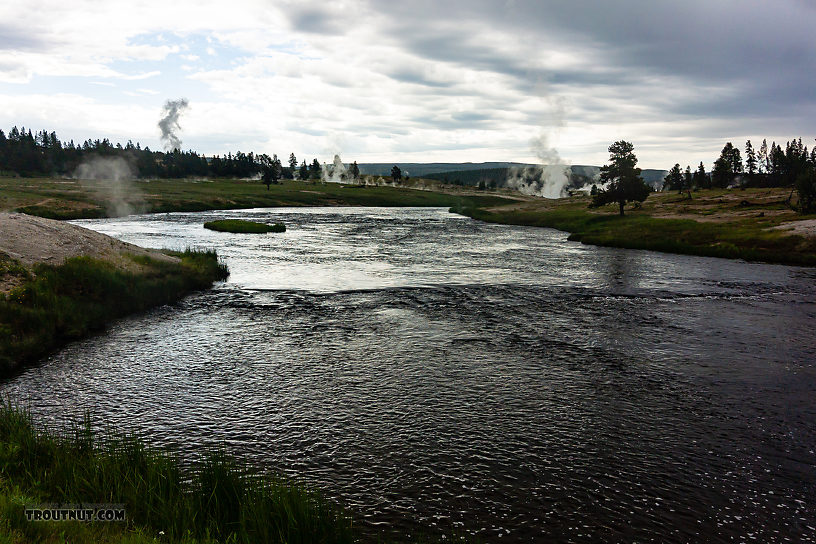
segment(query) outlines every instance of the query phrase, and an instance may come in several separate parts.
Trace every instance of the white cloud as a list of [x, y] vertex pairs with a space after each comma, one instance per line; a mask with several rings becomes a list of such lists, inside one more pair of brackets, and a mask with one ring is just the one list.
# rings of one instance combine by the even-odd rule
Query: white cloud
[[[0, 105], [0, 124], [36, 123], [88, 137], [138, 138], [158, 145], [155, 126], [163, 99], [187, 95], [193, 107], [184, 117], [184, 142], [206, 153], [240, 149], [313, 156], [340, 146], [345, 157], [360, 160], [534, 160], [529, 141], [543, 132], [559, 144], [562, 156], [574, 163], [605, 162], [606, 148], [615, 138], [632, 140], [644, 166], [664, 167], [678, 161], [710, 163], [726, 139], [799, 136], [816, 109], [811, 90], [814, 13], [793, 0], [781, 1], [772, 9], [757, 0], [711, 4], [700, 0], [644, 8], [633, 0], [618, 5], [524, 1], [501, 3], [484, 0], [398, 3], [375, 0], [312, 1], [164, 2], [141, 0], [127, 3], [41, 0], [37, 10], [13, 1], [0, 5], [0, 18], [10, 30], [0, 33], [0, 77], [7, 101]], [[47, 94], [37, 82], [43, 77], [84, 79], [88, 93]], [[121, 99], [100, 92], [115, 81], [121, 86]], [[56, 104], [82, 115], [57, 115]], [[131, 87], [149, 78], [152, 89]], [[762, 47], [752, 45], [751, 36], [760, 37]], [[38, 95], [42, 106], [29, 99]]]
[[153, 71], [145, 73], [130, 75], [118, 75], [119, 78], [126, 80], [141, 80], [155, 77], [160, 75], [162, 73], [159, 71]]
[[159, 92], [153, 89], [140, 88], [133, 91], [124, 91], [124, 94], [131, 96], [141, 96], [148, 95], [150, 96], [159, 94]]

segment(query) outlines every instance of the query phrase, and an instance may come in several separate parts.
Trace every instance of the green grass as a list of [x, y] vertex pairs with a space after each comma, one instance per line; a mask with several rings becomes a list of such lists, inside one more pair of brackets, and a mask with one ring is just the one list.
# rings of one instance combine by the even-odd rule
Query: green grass
[[[208, 542], [346, 543], [354, 541], [350, 517], [318, 493], [283, 479], [259, 475], [220, 450], [207, 451], [190, 469], [184, 469], [177, 454], [149, 447], [137, 436], [111, 432], [101, 434], [92, 432], [89, 418], [59, 430], [37, 428], [28, 412], [4, 400], [0, 405], [0, 532], [5, 533], [8, 542]], [[103, 503], [123, 504], [126, 510], [127, 523], [30, 522], [24, 517], [23, 507], [43, 503], [84, 504]]]
[[192, 290], [209, 288], [213, 281], [225, 279], [229, 273], [213, 251], [198, 251], [189, 249], [183, 252], [171, 252], [182, 260], [178, 263], [160, 261], [146, 257], [133, 257], [140, 271], [124, 271], [106, 262], [84, 257], [70, 258], [61, 266], [36, 265], [30, 273], [8, 258], [0, 260], [0, 268], [10, 270], [9, 275], [17, 275], [21, 283], [5, 296], [0, 295], [0, 376], [25, 363], [36, 360], [65, 343], [102, 329], [113, 319], [159, 305], [174, 302]]
[[[282, 183], [271, 185], [269, 191], [261, 182], [218, 178], [210, 180], [162, 179], [156, 180], [137, 180], [129, 182], [125, 202], [134, 212], [143, 213], [293, 206], [348, 206], [419, 207], [487, 206], [506, 203], [507, 200], [495, 195], [477, 195], [453, 194], [400, 187], [347, 185], [335, 183], [315, 183], [286, 180]], [[20, 178], [0, 176], [0, 210], [18, 211], [55, 219], [68, 219], [102, 217], [113, 214], [116, 207], [112, 205], [103, 181], [82, 181], [53, 178]], [[412, 179], [411, 183], [421, 183]]]
[[278, 223], [272, 225], [244, 220], [217, 220], [204, 223], [204, 228], [211, 230], [220, 232], [239, 233], [276, 233], [285, 232], [286, 228], [284, 224]]
[[570, 232], [569, 239], [595, 245], [676, 253], [808, 266], [816, 266], [816, 241], [779, 230], [767, 230], [775, 223], [770, 219], [748, 218], [725, 222], [703, 222], [690, 219], [653, 218], [648, 211], [630, 210], [623, 218], [616, 213], [592, 213], [583, 206], [564, 205], [544, 210], [487, 210], [480, 208], [451, 210], [481, 220], [496, 223], [548, 227]]

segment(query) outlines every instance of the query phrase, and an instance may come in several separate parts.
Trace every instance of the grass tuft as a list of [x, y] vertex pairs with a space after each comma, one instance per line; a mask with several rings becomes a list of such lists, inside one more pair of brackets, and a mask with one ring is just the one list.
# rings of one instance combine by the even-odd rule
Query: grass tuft
[[249, 220], [218, 220], [204, 223], [204, 228], [211, 230], [220, 232], [239, 233], [278, 233], [287, 231], [285, 225], [278, 223], [272, 225], [250, 221]]

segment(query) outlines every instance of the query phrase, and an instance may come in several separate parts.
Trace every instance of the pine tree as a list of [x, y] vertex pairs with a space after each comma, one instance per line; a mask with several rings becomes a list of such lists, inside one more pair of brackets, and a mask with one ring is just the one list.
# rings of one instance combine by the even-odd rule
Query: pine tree
[[732, 173], [736, 175], [743, 172], [743, 164], [741, 154], [739, 149], [735, 147], [729, 142], [728, 142], [726, 147], [730, 147], [729, 152], [727, 156], [727, 160], [729, 161]]
[[807, 163], [798, 174], [796, 178], [794, 188], [798, 195], [798, 212], [805, 214], [816, 211], [816, 170], [811, 164]]
[[298, 165], [296, 157], [294, 153], [290, 153], [289, 160], [288, 159], [289, 174], [287, 175], [291, 176], [291, 180], [296, 178]]
[[767, 140], [764, 138], [759, 151], [759, 172], [766, 174], [770, 172], [770, 158], [768, 149]]
[[614, 143], [608, 148], [610, 155], [610, 164], [601, 167], [600, 183], [608, 184], [608, 190], [600, 190], [591, 203], [590, 207], [596, 207], [615, 202], [619, 204], [620, 216], [624, 215], [624, 207], [627, 202], [643, 202], [651, 192], [651, 188], [645, 184], [641, 176], [641, 169], [636, 167], [637, 159], [633, 151], [634, 147], [632, 143], [621, 140]]
[[0, 128], [0, 170], [4, 170], [6, 163], [7, 147], [8, 149], [7, 139], [3, 131]]
[[746, 164], [747, 172], [749, 176], [753, 176], [757, 169], [757, 160], [756, 153], [754, 149], [750, 140], [747, 140], [745, 148], [746, 160]]
[[730, 183], [733, 177], [733, 173], [729, 161], [722, 156], [715, 161], [711, 174], [712, 185], [721, 188], [726, 188]]
[[309, 167], [309, 178], [313, 180], [317, 180], [321, 179], [322, 169], [321, 165], [315, 157], [312, 163]]
[[693, 177], [693, 185], [698, 188], [703, 189], [709, 189], [710, 185], [709, 178], [706, 172], [703, 162], [700, 163]]
[[400, 168], [396, 165], [395, 164], [392, 168], [391, 172], [391, 176], [393, 180], [395, 183], [401, 180], [402, 178], [402, 173]]
[[720, 156], [715, 163], [712, 173], [712, 180], [714, 185], [721, 188], [727, 188], [731, 183], [735, 175], [741, 173], [743, 169], [741, 155], [739, 149], [734, 147], [731, 142], [727, 142], [723, 148]]
[[778, 178], [783, 175], [785, 160], [785, 154], [780, 145], [779, 145], [774, 142], [772, 144], [770, 160], [770, 173]]
[[684, 172], [683, 179], [684, 190], [686, 190], [688, 194], [689, 199], [691, 199], [691, 192], [693, 184], [692, 172], [688, 164]]
[[677, 190], [682, 194], [683, 186], [683, 182], [682, 175], [679, 163], [676, 163], [669, 171], [664, 180], [664, 186], [669, 190]]

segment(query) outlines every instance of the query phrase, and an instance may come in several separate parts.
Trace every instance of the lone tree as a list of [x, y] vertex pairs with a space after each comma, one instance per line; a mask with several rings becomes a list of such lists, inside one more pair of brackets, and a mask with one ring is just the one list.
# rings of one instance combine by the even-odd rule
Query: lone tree
[[599, 190], [589, 207], [598, 207], [616, 201], [619, 205], [620, 215], [624, 216], [624, 207], [627, 202], [644, 202], [651, 191], [650, 187], [646, 185], [641, 176], [641, 169], [636, 167], [637, 159], [633, 151], [634, 147], [632, 143], [621, 140], [614, 143], [608, 148], [610, 155], [610, 164], [606, 165], [601, 168], [600, 182], [604, 184], [608, 184], [608, 188], [604, 190]]
[[402, 178], [402, 174], [401, 170], [398, 166], [394, 165], [392, 168], [391, 172], [391, 176], [392, 178], [395, 183], [401, 180]]

